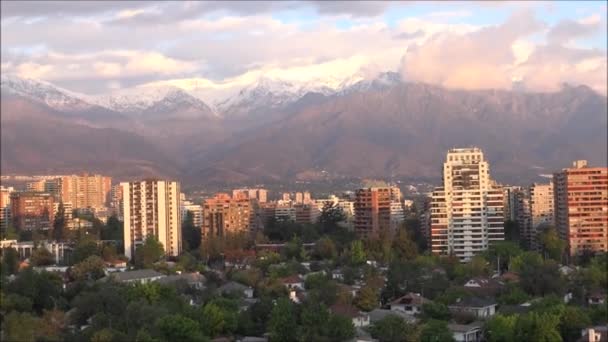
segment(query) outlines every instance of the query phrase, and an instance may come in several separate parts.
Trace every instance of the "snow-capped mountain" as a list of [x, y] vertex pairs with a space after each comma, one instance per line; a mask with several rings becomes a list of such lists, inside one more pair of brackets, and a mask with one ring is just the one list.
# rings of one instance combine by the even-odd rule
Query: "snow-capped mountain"
[[356, 92], [375, 91], [379, 91], [387, 89], [397, 85], [402, 82], [401, 75], [396, 72], [385, 72], [378, 74], [375, 78], [369, 79], [362, 79], [349, 85], [345, 84], [341, 88], [338, 92], [339, 95], [344, 95]]
[[87, 96], [58, 87], [50, 83], [38, 80], [22, 78], [12, 75], [2, 75], [1, 80], [1, 89], [9, 94], [14, 94], [45, 104], [54, 109], [62, 111], [71, 112], [89, 109], [94, 105], [86, 100]]
[[213, 111], [203, 101], [193, 96], [183, 89], [171, 86], [163, 86], [151, 87], [137, 87], [123, 90], [92, 98], [91, 100], [99, 105], [112, 110], [124, 113], [142, 113], [145, 111], [151, 110], [156, 112], [165, 110], [169, 111], [174, 110], [179, 107], [187, 106], [204, 111]]

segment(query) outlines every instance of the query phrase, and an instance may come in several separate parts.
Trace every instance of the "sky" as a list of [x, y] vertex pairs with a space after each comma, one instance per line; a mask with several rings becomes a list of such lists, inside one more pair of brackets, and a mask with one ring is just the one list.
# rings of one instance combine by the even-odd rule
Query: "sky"
[[285, 2], [247, 1], [195, 2], [115, 1], [80, 2], [26, 1], [1, 1], [1, 73], [48, 81], [72, 91], [89, 94], [103, 94], [137, 86], [171, 85], [198, 92], [201, 96], [216, 100], [262, 78], [279, 79], [299, 83], [321, 83], [334, 87], [353, 77], [371, 78], [383, 71], [398, 71], [405, 81], [430, 83], [452, 88], [473, 89], [512, 89], [515, 85], [531, 91], [556, 91], [565, 83], [586, 85], [603, 94], [607, 92], [607, 38], [606, 1], [507, 2], [457, 1], [385, 2], [378, 1], [342, 2], [320, 1]]

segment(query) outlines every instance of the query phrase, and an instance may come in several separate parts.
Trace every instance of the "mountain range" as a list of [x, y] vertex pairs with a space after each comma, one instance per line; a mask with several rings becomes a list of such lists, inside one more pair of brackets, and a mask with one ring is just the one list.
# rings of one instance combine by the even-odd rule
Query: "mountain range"
[[410, 177], [439, 179], [446, 151], [450, 146], [481, 146], [490, 162], [493, 176], [501, 180], [515, 182], [560, 169], [575, 159], [588, 159], [591, 164], [606, 165], [608, 112], [606, 98], [585, 86], [564, 85], [559, 92], [543, 93], [497, 90], [470, 91], [449, 89], [426, 84], [402, 82], [398, 73], [387, 72], [368, 79], [354, 77], [333, 87], [323, 82], [297, 84], [282, 80], [263, 78], [229, 97], [210, 104], [193, 93], [174, 87], [139, 87], [101, 96], [91, 96], [63, 89], [47, 82], [3, 75], [1, 85], [1, 173], [57, 173], [87, 170], [107, 173], [121, 179], [151, 176], [176, 177], [189, 184], [262, 182], [273, 180], [308, 180], [347, 177]]

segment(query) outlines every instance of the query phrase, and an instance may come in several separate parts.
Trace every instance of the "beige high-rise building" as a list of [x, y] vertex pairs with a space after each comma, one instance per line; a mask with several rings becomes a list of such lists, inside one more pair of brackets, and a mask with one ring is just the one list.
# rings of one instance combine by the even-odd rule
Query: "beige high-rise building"
[[154, 236], [163, 245], [166, 255], [175, 256], [180, 254], [182, 247], [180, 200], [180, 185], [177, 181], [155, 180], [146, 180], [138, 182], [125, 182], [121, 183], [123, 197], [124, 229], [124, 237], [125, 255], [131, 259], [135, 254], [136, 247], [144, 242], [148, 236]]
[[72, 203], [74, 209], [89, 208], [103, 208], [108, 206], [110, 200], [111, 182], [111, 178], [99, 175], [90, 175], [86, 174], [80, 175], [71, 175], [61, 177], [60, 185], [61, 201]]
[[244, 197], [250, 199], [254, 199], [261, 203], [267, 203], [267, 198], [268, 190], [261, 188], [243, 188], [241, 189], [237, 189], [233, 190], [232, 195], [233, 198]]
[[250, 232], [256, 229], [256, 215], [254, 206], [249, 198], [240, 196], [233, 198], [228, 194], [224, 193], [218, 193], [212, 198], [205, 200], [203, 204], [203, 225], [202, 234], [203, 238], [215, 236], [224, 236], [229, 233], [235, 233]]
[[5, 233], [11, 219], [10, 196], [13, 191], [14, 193], [14, 188], [8, 187], [0, 186], [0, 232]]
[[488, 249], [489, 245], [494, 242], [504, 240], [503, 189], [491, 180], [489, 166], [480, 148], [457, 148], [449, 150], [443, 168], [443, 187], [436, 188], [432, 193], [431, 208], [431, 249], [434, 254], [455, 255], [462, 261], [468, 261], [474, 256]]
[[553, 184], [551, 183], [544, 184], [534, 183], [529, 190], [530, 198], [529, 202], [530, 208], [531, 239], [531, 243], [530, 247], [534, 249], [538, 249], [538, 244], [537, 237], [540, 229], [546, 225], [554, 225], [554, 201]]
[[576, 255], [586, 249], [596, 251], [608, 252], [608, 167], [588, 167], [586, 161], [581, 160], [573, 162], [573, 168], [567, 168], [553, 175], [555, 213], [555, 224], [561, 238], [566, 241], [570, 255]]
[[13, 226], [18, 230], [48, 230], [52, 229], [54, 220], [54, 198], [50, 194], [41, 192], [13, 192], [10, 199], [11, 203], [11, 211]]

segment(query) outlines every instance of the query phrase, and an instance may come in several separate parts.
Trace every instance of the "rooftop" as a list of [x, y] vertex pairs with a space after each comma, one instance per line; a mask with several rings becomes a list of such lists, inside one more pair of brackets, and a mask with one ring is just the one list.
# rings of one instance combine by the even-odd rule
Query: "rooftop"
[[141, 270], [137, 270], [120, 272], [112, 273], [111, 275], [115, 280], [120, 281], [127, 281], [141, 279], [145, 279], [159, 277], [165, 277], [165, 275], [161, 273], [155, 271], [151, 269], [145, 269]]

